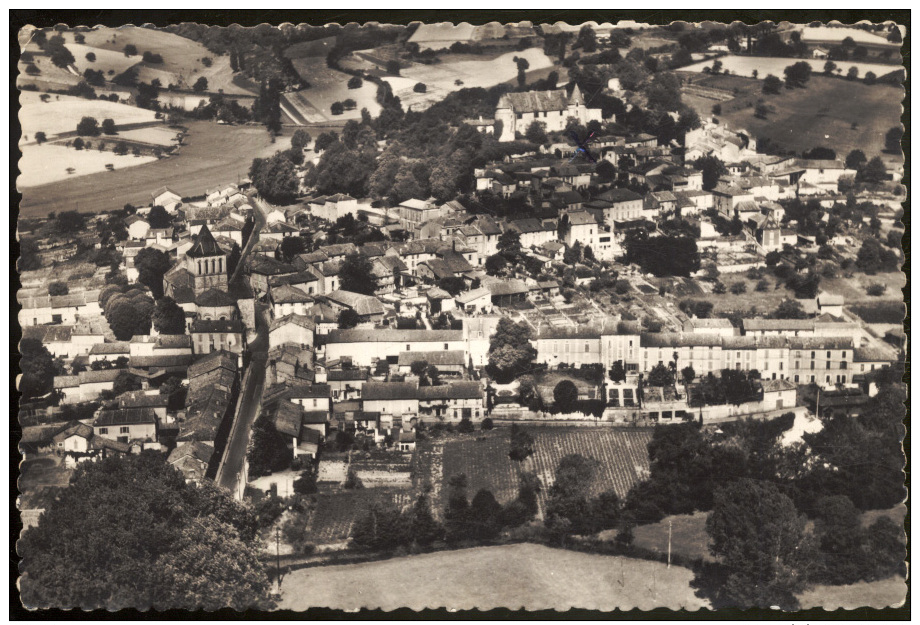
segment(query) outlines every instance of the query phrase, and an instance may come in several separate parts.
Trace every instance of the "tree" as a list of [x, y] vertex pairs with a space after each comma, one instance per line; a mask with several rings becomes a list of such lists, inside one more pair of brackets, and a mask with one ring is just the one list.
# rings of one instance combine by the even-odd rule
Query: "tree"
[[413, 91], [416, 93], [426, 93], [427, 89], [427, 87], [424, 83], [418, 82], [420, 83], [416, 83], [413, 87]]
[[510, 445], [509, 458], [514, 461], [522, 463], [527, 458], [533, 455], [534, 451], [534, 440], [530, 433], [520, 427], [516, 423], [512, 423], [510, 434]]
[[59, 296], [66, 295], [70, 292], [67, 284], [63, 282], [59, 281], [53, 281], [48, 284], [48, 294], [52, 296]]
[[127, 57], [135, 56], [139, 53], [137, 47], [133, 44], [127, 44], [124, 48], [124, 55]]
[[548, 140], [545, 129], [546, 123], [535, 120], [529, 124], [526, 130], [525, 135], [526, 140], [532, 143], [539, 144], [544, 144], [548, 142]]
[[338, 101], [331, 104], [330, 110], [333, 115], [339, 115], [343, 114], [344, 110], [344, 106], [342, 102]]
[[651, 386], [662, 387], [674, 386], [674, 372], [666, 365], [662, 363], [659, 363], [652, 368], [647, 377], [647, 384]]
[[128, 392], [140, 390], [142, 389], [141, 379], [125, 370], [118, 373], [113, 383], [113, 387], [112, 392], [116, 397]]
[[764, 103], [760, 102], [755, 105], [755, 111], [754, 115], [759, 119], [765, 119], [769, 113], [769, 108]]
[[805, 587], [812, 552], [805, 531], [805, 517], [798, 514], [792, 501], [778, 490], [773, 483], [744, 478], [733, 482], [716, 492], [714, 508], [706, 524], [711, 553], [719, 558], [728, 575], [719, 592], [729, 604], [740, 608], [755, 607], [766, 608], [777, 605], [785, 609], [796, 609], [798, 604], [794, 595]]
[[72, 54], [65, 46], [63, 38], [57, 35], [49, 40], [45, 50], [53, 64], [58, 67], [65, 69], [74, 63], [75, 59]]
[[161, 297], [156, 304], [156, 309], [152, 317], [152, 324], [154, 329], [160, 334], [173, 335], [181, 335], [185, 334], [186, 327], [184, 310], [170, 297]]
[[581, 27], [576, 40], [573, 44], [572, 48], [581, 48], [583, 51], [588, 53], [595, 52], [597, 48], [597, 38], [594, 29], [589, 25], [586, 24]]
[[53, 387], [53, 379], [57, 372], [53, 357], [40, 340], [31, 338], [23, 338], [20, 343], [19, 350], [21, 356], [20, 367], [22, 374], [19, 385], [19, 389], [24, 399], [28, 399], [44, 395], [51, 391]]
[[206, 77], [200, 76], [194, 84], [192, 88], [194, 92], [199, 93], [204, 92], [208, 90], [208, 81]]
[[420, 494], [412, 510], [412, 515], [410, 531], [410, 535], [414, 541], [423, 546], [427, 546], [444, 538], [444, 528], [434, 518], [431, 512], [428, 496], [424, 494]]
[[730, 293], [737, 295], [743, 294], [747, 292], [747, 287], [746, 283], [738, 281], [732, 284], [730, 288]]
[[899, 154], [901, 153], [901, 142], [904, 132], [900, 125], [889, 129], [885, 136], [885, 151], [890, 153]]
[[536, 350], [530, 342], [532, 335], [532, 329], [525, 321], [515, 323], [509, 319], [503, 317], [497, 324], [495, 333], [490, 340], [488, 373], [502, 383], [507, 383], [528, 370], [537, 354]]
[[390, 74], [398, 76], [401, 68], [400, 64], [398, 60], [393, 59], [386, 62], [386, 72]]
[[555, 407], [562, 412], [571, 412], [575, 405], [578, 399], [578, 390], [575, 384], [569, 380], [562, 380], [555, 387], [553, 393]]
[[717, 185], [720, 177], [729, 173], [723, 161], [715, 156], [706, 156], [699, 158], [693, 162], [693, 167], [703, 172], [703, 188], [706, 190], [711, 190]]
[[857, 174], [857, 180], [873, 184], [878, 184], [887, 178], [887, 172], [884, 163], [879, 156], [875, 156]]
[[487, 417], [481, 421], [481, 427], [482, 431], [488, 431], [493, 430], [494, 424], [491, 418]]
[[625, 381], [626, 377], [626, 373], [622, 360], [618, 360], [614, 361], [608, 373], [610, 380], [614, 382], [620, 382]]
[[341, 289], [367, 295], [373, 295], [376, 289], [376, 284], [372, 275], [372, 267], [371, 263], [367, 257], [356, 252], [346, 256], [339, 272], [339, 276]]
[[556, 469], [554, 482], [549, 490], [546, 508], [546, 526], [560, 541], [565, 535], [591, 533], [595, 530], [588, 498], [595, 475], [597, 462], [577, 454], [563, 456]]
[[305, 149], [312, 139], [311, 135], [305, 129], [297, 129], [291, 137], [291, 148], [294, 150], [301, 151]]
[[497, 244], [497, 248], [503, 255], [516, 256], [520, 254], [521, 248], [520, 233], [516, 230], [509, 228], [502, 233], [499, 238]]
[[485, 264], [485, 268], [488, 274], [493, 276], [502, 273], [509, 263], [500, 253], [487, 257]]
[[832, 75], [834, 71], [837, 67], [836, 63], [830, 60], [825, 62], [823, 69], [823, 73], [828, 76]]
[[77, 125], [76, 130], [77, 134], [81, 136], [97, 136], [101, 133], [98, 122], [94, 117], [84, 116]]
[[762, 87], [762, 92], [765, 94], [779, 94], [782, 86], [782, 80], [772, 74], [768, 74], [764, 79]]
[[345, 308], [339, 314], [337, 320], [338, 327], [341, 329], [348, 329], [356, 327], [360, 320], [358, 313], [354, 310], [350, 308]]
[[39, 145], [47, 140], [47, 138], [46, 133], [42, 131], [39, 131], [35, 133], [34, 137], [36, 141]]
[[151, 208], [146, 217], [146, 219], [150, 227], [154, 229], [160, 229], [169, 228], [172, 224], [172, 218], [163, 206], [156, 205]]
[[154, 301], [142, 292], [132, 297], [127, 295], [121, 296], [115, 296], [110, 299], [105, 309], [105, 316], [117, 340], [123, 341], [130, 340], [133, 336], [149, 334], [154, 306]]
[[293, 163], [281, 153], [277, 153], [268, 159], [258, 158], [254, 159], [250, 169], [249, 176], [260, 195], [272, 203], [287, 204], [294, 200], [299, 190], [299, 183]]
[[846, 77], [849, 80], [854, 80], [858, 77], [859, 71], [857, 67], [854, 66], [848, 69]]
[[811, 75], [812, 69], [810, 64], [804, 61], [801, 61], [786, 67], [784, 70], [785, 81], [787, 88], [805, 87]]
[[294, 259], [297, 255], [302, 254], [306, 251], [306, 242], [301, 236], [292, 236], [290, 237], [285, 237], [280, 244], [280, 250], [282, 258], [285, 262], [289, 262]]
[[[26, 606], [117, 610], [124, 608], [148, 609], [163, 606], [189, 610], [198, 609], [214, 610], [229, 606], [240, 611], [249, 608], [270, 609], [269, 581], [259, 558], [259, 545], [253, 543], [258, 525], [251, 510], [208, 481], [199, 486], [189, 483], [155, 451], [138, 455], [112, 456], [96, 462], [82, 463], [75, 471], [68, 487], [60, 490], [35, 527], [26, 531], [17, 547], [22, 558], [21, 598]], [[98, 536], [107, 536], [105, 548], [100, 548]], [[54, 546], [67, 545], [65, 550]]]
[[847, 169], [859, 170], [866, 164], [867, 158], [863, 151], [858, 149], [855, 149], [849, 152], [845, 160], [845, 165]]
[[361, 77], [357, 76], [352, 76], [347, 83], [347, 89], [358, 89], [362, 87], [363, 81]]
[[113, 135], [117, 134], [117, 129], [114, 120], [110, 118], [103, 119], [101, 130], [107, 135]]
[[471, 537], [480, 540], [488, 540], [496, 537], [501, 532], [501, 518], [502, 508], [490, 491], [485, 489], [479, 489], [471, 502], [469, 513]]
[[91, 52], [88, 52], [85, 56], [86, 60], [90, 62], [94, 62], [96, 61], [96, 57], [95, 53]]
[[864, 84], [869, 85], [874, 85], [877, 79], [877, 75], [873, 72], [869, 71], [864, 74], [863, 80]]
[[278, 432], [268, 412], [263, 412], [258, 418], [253, 426], [252, 441], [247, 454], [247, 460], [249, 464], [249, 473], [251, 477], [258, 477], [289, 469], [294, 453], [288, 448], [286, 437]]
[[155, 299], [160, 299], [163, 295], [163, 277], [167, 271], [171, 268], [172, 262], [167, 254], [154, 248], [149, 247], [141, 250], [135, 257], [135, 266], [138, 271], [138, 282], [147, 286], [151, 291]]

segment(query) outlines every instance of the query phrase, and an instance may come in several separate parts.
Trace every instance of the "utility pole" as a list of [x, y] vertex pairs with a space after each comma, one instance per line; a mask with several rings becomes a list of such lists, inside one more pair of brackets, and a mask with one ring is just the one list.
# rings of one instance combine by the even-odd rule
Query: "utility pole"
[[280, 593], [281, 582], [280, 567], [280, 528], [276, 526], [276, 572], [278, 584], [278, 589]]
[[667, 567], [669, 570], [671, 566], [671, 547], [672, 525], [672, 520], [669, 520], [668, 548]]

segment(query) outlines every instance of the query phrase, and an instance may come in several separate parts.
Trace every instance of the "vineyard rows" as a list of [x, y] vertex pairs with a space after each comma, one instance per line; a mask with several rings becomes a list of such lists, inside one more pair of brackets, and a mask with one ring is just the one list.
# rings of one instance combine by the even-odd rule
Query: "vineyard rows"
[[319, 544], [342, 542], [348, 539], [355, 520], [375, 504], [402, 508], [414, 504], [413, 490], [407, 489], [398, 489], [370, 488], [334, 493], [320, 493], [315, 495], [316, 503], [308, 528], [312, 543]]

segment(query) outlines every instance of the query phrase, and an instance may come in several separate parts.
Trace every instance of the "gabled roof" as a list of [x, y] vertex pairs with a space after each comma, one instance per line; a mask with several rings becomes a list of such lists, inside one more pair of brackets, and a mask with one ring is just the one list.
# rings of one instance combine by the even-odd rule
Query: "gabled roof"
[[430, 365], [441, 366], [464, 366], [466, 362], [465, 352], [461, 350], [442, 350], [438, 351], [426, 351], [400, 352], [398, 356], [398, 366], [410, 366], [413, 362], [424, 361]]
[[364, 401], [386, 400], [417, 399], [418, 388], [416, 383], [412, 382], [367, 382], [362, 389], [362, 397]]
[[309, 317], [297, 314], [290, 314], [285, 316], [272, 320], [269, 331], [271, 333], [278, 329], [287, 325], [294, 325], [299, 326], [311, 332], [315, 330], [315, 325]]
[[355, 329], [331, 330], [327, 336], [326, 344], [335, 343], [386, 342], [412, 343], [431, 342], [447, 342], [463, 340], [463, 330], [412, 330], [390, 329]]
[[287, 284], [282, 285], [272, 288], [271, 293], [272, 300], [275, 304], [296, 303], [308, 303], [315, 300], [301, 289]]
[[763, 392], [777, 392], [793, 390], [797, 388], [793, 382], [787, 379], [778, 379], [774, 380], [765, 380], [762, 384]]
[[385, 310], [383, 304], [375, 297], [344, 290], [338, 289], [325, 296], [329, 301], [354, 310], [358, 315], [363, 316], [384, 314]]
[[482, 399], [484, 392], [478, 381], [459, 381], [445, 385], [418, 387], [418, 396], [421, 401], [443, 399]]
[[550, 91], [537, 91], [510, 93], [502, 95], [496, 108], [511, 108], [517, 113], [529, 113], [547, 111], [562, 111], [567, 109], [570, 103], [566, 90], [564, 88]]
[[94, 423], [95, 427], [144, 424], [156, 423], [156, 415], [152, 407], [131, 407], [129, 408], [109, 408], [101, 410]]
[[273, 416], [273, 423], [278, 433], [289, 436], [297, 437], [300, 433], [303, 410], [302, 406], [286, 399], [282, 399], [278, 403]]
[[600, 194], [598, 198], [609, 202], [616, 203], [631, 201], [641, 200], [642, 196], [628, 189], [618, 188], [614, 188]]
[[203, 225], [196, 238], [196, 243], [186, 252], [187, 256], [195, 258], [202, 257], [221, 256], [227, 254], [217, 243], [207, 225]]
[[204, 292], [196, 298], [195, 304], [199, 307], [219, 307], [234, 306], [237, 301], [227, 293], [213, 288]]

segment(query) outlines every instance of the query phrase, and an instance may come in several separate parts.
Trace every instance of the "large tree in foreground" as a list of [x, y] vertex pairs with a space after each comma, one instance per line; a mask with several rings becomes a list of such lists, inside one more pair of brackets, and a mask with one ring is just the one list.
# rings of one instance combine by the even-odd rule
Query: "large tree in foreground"
[[805, 534], [805, 516], [798, 514], [792, 500], [784, 495], [771, 483], [744, 478], [733, 482], [716, 493], [713, 511], [706, 524], [712, 554], [720, 558], [727, 574], [719, 593], [725, 604], [740, 608], [753, 607], [767, 608], [776, 605], [788, 609], [795, 609], [797, 605], [795, 594], [804, 588], [807, 570], [814, 560], [814, 547]]
[[79, 464], [68, 487], [50, 504], [36, 526], [26, 531], [17, 548], [22, 557], [21, 598], [27, 607], [108, 609], [160, 607], [213, 610], [228, 606], [237, 609], [271, 607], [268, 578], [259, 560], [256, 539], [257, 522], [252, 512], [214, 485], [198, 486], [187, 484], [181, 474], [163, 461], [161, 453], [145, 452], [140, 455]]
[[529, 325], [524, 321], [516, 323], [507, 318], [502, 318], [497, 325], [496, 330], [490, 343], [487, 372], [500, 383], [508, 383], [518, 376], [527, 372], [537, 355], [537, 351], [530, 342], [532, 331]]
[[373, 295], [376, 289], [376, 282], [371, 274], [372, 270], [372, 265], [367, 257], [356, 252], [346, 256], [340, 269], [339, 274], [341, 289], [367, 295]]

